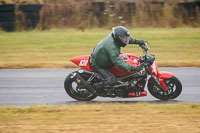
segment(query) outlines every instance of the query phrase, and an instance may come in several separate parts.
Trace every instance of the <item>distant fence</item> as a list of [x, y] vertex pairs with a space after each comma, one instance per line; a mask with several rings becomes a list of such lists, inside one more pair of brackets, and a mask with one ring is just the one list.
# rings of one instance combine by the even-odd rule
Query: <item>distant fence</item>
[[[114, 25], [118, 24], [125, 25], [133, 25], [142, 27], [149, 26], [178, 26], [180, 23], [184, 25], [196, 26], [200, 26], [200, 1], [178, 3], [172, 8], [168, 8], [168, 5], [164, 2], [158, 2], [154, 1], [149, 3], [145, 2], [141, 2], [137, 3], [133, 2], [83, 2], [64, 2], [60, 1], [56, 2], [41, 4], [12, 4], [0, 5], [0, 29], [7, 31], [13, 31], [18, 30], [22, 28], [25, 30], [33, 29], [37, 27], [41, 29], [59, 28], [66, 27], [80, 28], [95, 27], [100, 27], [110, 25]], [[166, 11], [171, 12], [170, 16]], [[165, 23], [169, 20], [168, 24]], [[182, 22], [177, 22], [180, 20]]]

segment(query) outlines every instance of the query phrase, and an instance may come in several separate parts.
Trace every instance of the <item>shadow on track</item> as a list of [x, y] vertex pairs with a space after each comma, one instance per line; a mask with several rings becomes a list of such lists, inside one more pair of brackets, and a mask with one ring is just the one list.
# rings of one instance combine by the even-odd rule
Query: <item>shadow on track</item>
[[115, 103], [130, 104], [144, 103], [157, 104], [173, 104], [180, 103], [183, 101], [173, 100], [164, 101], [162, 100], [154, 100], [152, 101], [68, 101], [61, 103], [57, 103], [55, 104], [69, 105], [84, 104], [95, 104], [110, 103]]

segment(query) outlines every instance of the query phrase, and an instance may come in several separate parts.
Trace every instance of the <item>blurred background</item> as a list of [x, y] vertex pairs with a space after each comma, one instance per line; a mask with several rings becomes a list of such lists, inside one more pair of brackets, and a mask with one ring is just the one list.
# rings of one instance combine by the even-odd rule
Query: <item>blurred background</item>
[[74, 28], [79, 29], [83, 31], [88, 28], [110, 28], [117, 25], [122, 25], [130, 27], [173, 27], [171, 28], [188, 26], [191, 27], [200, 27], [200, 0], [0, 0], [0, 29], [6, 31], [17, 31], [34, 29], [47, 30], [45, 29], [60, 28], [60, 29], [67, 28]]
[[[122, 25], [129, 28], [131, 35], [135, 38], [149, 41], [149, 53], [154, 53], [156, 56], [156, 61], [160, 67], [200, 67], [200, 10], [200, 0], [0, 0], [0, 68], [62, 68], [77, 67], [69, 60], [73, 57], [83, 55], [90, 55], [92, 50], [96, 44], [104, 38], [110, 33], [113, 26]], [[141, 56], [142, 52], [138, 46], [134, 45], [128, 45], [125, 49], [121, 49], [123, 53], [132, 53]]]

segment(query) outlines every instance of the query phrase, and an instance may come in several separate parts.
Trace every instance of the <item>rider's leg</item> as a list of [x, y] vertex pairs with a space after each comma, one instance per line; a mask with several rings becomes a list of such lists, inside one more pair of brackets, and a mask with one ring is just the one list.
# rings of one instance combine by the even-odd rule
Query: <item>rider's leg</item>
[[94, 85], [97, 90], [98, 91], [104, 90], [102, 89], [104, 88], [108, 89], [112, 88], [112, 86], [116, 84], [117, 81], [116, 78], [109, 70], [98, 67], [92, 67], [92, 70], [100, 75], [101, 75], [104, 80], [100, 82], [96, 83], [94, 83]]
[[116, 84], [117, 81], [116, 78], [109, 70], [103, 69], [99, 68], [101, 69], [96, 70], [95, 72], [102, 76], [102, 77], [104, 80], [102, 82], [103, 86], [106, 87], [111, 87]]

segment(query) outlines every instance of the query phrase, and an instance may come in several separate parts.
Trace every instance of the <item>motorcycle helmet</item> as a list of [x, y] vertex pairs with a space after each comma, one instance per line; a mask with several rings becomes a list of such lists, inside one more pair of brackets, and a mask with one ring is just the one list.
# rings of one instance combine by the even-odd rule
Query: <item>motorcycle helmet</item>
[[117, 26], [112, 28], [112, 33], [115, 40], [121, 47], [125, 47], [129, 42], [130, 37], [130, 33], [129, 33], [128, 29], [122, 26]]

